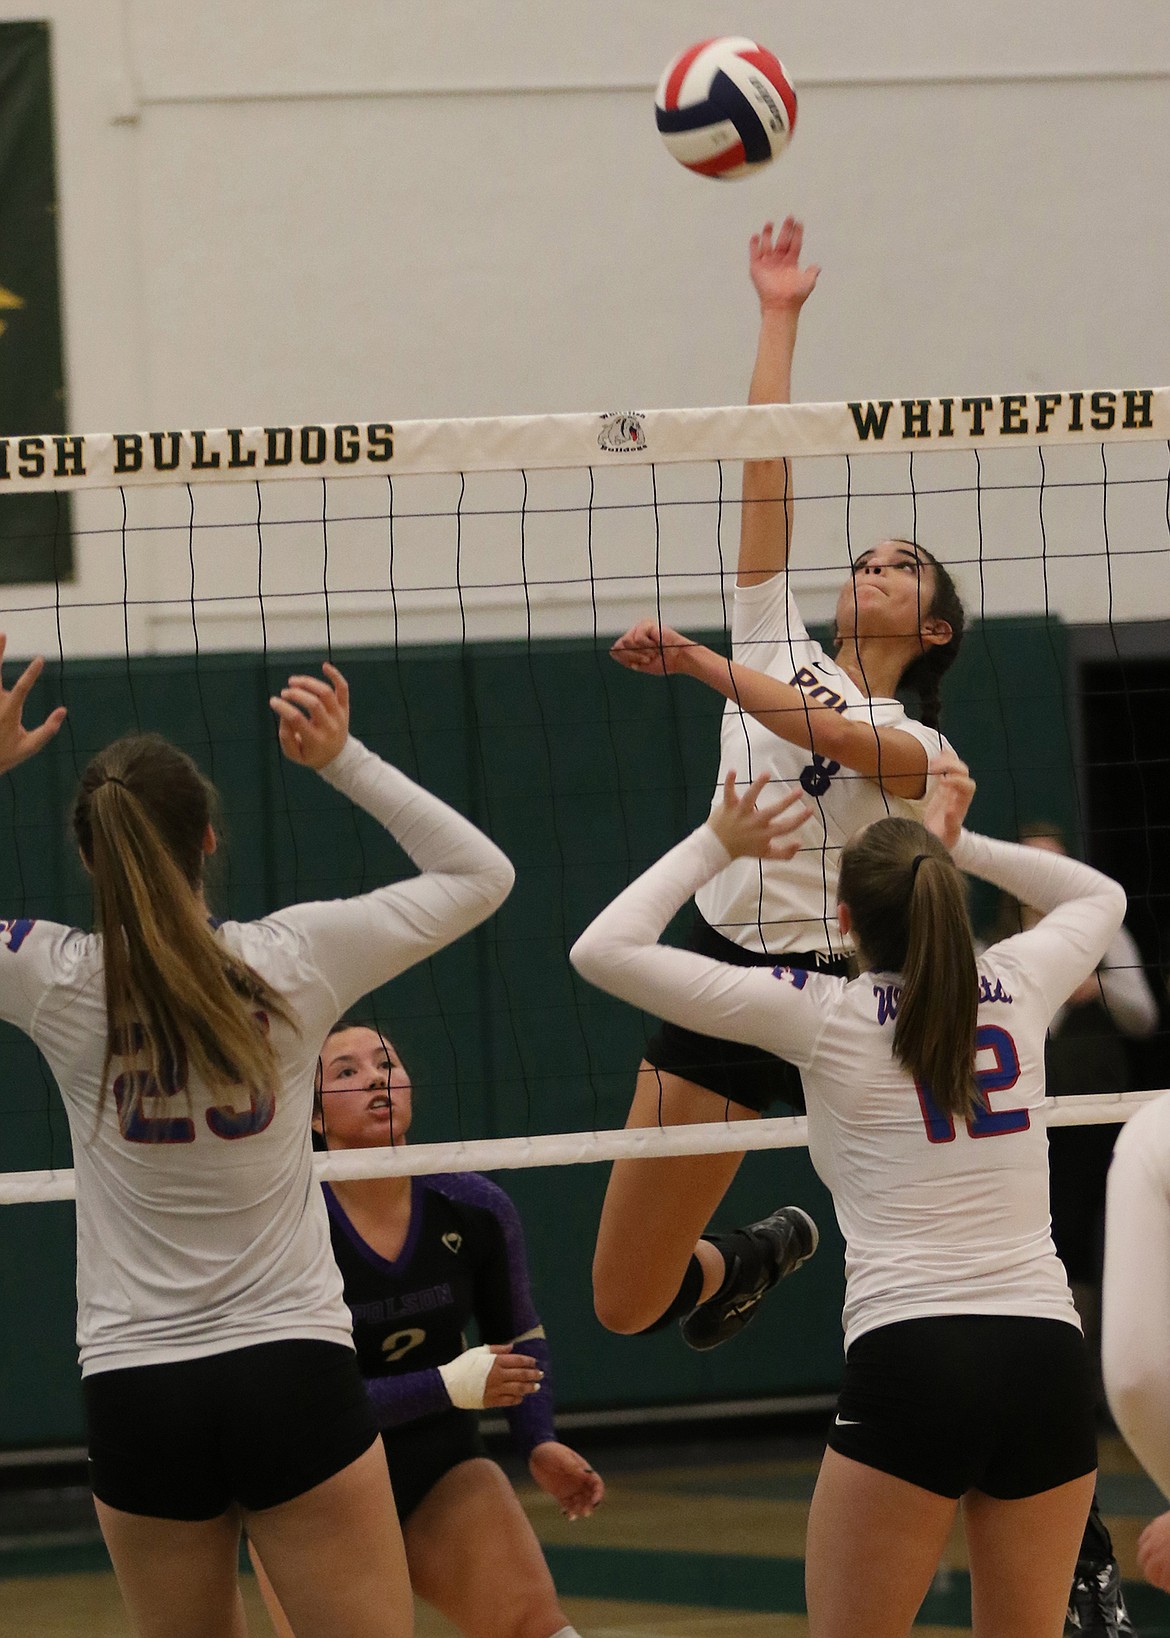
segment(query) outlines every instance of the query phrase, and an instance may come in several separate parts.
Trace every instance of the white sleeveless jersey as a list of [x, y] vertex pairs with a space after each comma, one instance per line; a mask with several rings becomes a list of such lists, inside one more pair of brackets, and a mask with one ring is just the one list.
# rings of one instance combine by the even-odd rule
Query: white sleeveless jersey
[[[892, 814], [920, 818], [925, 802], [886, 795], [876, 782], [783, 739], [729, 700], [722, 717], [719, 778], [711, 806], [719, 804], [726, 774], [734, 768], [743, 787], [765, 771], [780, 789], [764, 793], [770, 800], [796, 787], [804, 791], [815, 813], [802, 835], [802, 850], [790, 861], [737, 860], [695, 895], [699, 911], [724, 937], [759, 953], [804, 952], [849, 953], [835, 923], [839, 853], [851, 836], [873, 820]], [[758, 586], [736, 588], [732, 626], [733, 659], [801, 689], [812, 703], [837, 709], [846, 718], [908, 733], [923, 744], [930, 756], [950, 748], [943, 736], [912, 719], [897, 699], [869, 698], [806, 631], [788, 588], [788, 575], [780, 572]]]
[[273, 1096], [230, 1110], [215, 1106], [200, 1083], [166, 1096], [145, 1086], [141, 1115], [118, 1111], [135, 1079], [147, 1079], [144, 1059], [115, 1058], [104, 1100], [99, 1093], [107, 1032], [101, 938], [46, 921], [0, 921], [0, 1016], [26, 1031], [44, 1054], [61, 1091], [69, 1119], [76, 1173], [78, 1268], [78, 1339], [83, 1373], [178, 1360], [282, 1338], [318, 1338], [351, 1346], [351, 1320], [332, 1253], [323, 1194], [312, 1173], [310, 1131], [315, 1064], [326, 1031], [355, 1001], [483, 920], [506, 896], [513, 875], [505, 856], [467, 821], [351, 739], [323, 776], [388, 827], [424, 875], [347, 900], [297, 905], [253, 923], [224, 923], [216, 934], [282, 996], [300, 1029], [270, 1020], [279, 1077]]
[[869, 1329], [907, 1319], [949, 1313], [1028, 1315], [1078, 1322], [1050, 1233], [1043, 1055], [1048, 1020], [1080, 980], [1093, 971], [1121, 923], [1126, 899], [1114, 882], [1062, 856], [964, 834], [955, 858], [966, 869], [1048, 913], [1033, 930], [993, 946], [980, 960], [976, 1072], [989, 1108], [966, 1122], [945, 1116], [893, 1057], [892, 1042], [900, 989], [897, 975], [868, 972], [851, 981], [789, 967], [742, 969], [655, 942], [694, 888], [727, 864], [726, 850], [706, 825], [628, 888], [589, 928], [573, 951], [574, 962], [590, 981], [661, 1017], [703, 1032], [763, 1047], [799, 1066], [807, 1098], [810, 1155], [832, 1195], [846, 1244], [846, 1345]]

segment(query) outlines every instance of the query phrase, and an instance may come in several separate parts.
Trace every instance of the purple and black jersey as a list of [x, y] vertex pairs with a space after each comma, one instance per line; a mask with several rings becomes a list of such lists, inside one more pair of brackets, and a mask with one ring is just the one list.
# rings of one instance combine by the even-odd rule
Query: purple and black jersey
[[517, 1343], [517, 1351], [533, 1357], [545, 1375], [539, 1392], [506, 1412], [516, 1447], [526, 1456], [536, 1445], [555, 1438], [547, 1345], [531, 1296], [525, 1247], [519, 1217], [508, 1195], [485, 1177], [471, 1173], [412, 1178], [410, 1227], [399, 1258], [390, 1261], [378, 1255], [355, 1230], [332, 1190], [324, 1185], [334, 1253], [344, 1281], [344, 1296], [353, 1317], [353, 1335], [360, 1366], [383, 1429], [393, 1429], [439, 1413], [474, 1418], [475, 1413], [454, 1411], [437, 1367], [454, 1359], [468, 1346], [467, 1333], [474, 1323], [480, 1343]]

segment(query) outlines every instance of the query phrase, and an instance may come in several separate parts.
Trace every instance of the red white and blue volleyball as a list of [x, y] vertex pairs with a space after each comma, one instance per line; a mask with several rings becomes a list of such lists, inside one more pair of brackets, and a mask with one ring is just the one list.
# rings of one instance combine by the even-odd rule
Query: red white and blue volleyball
[[779, 59], [756, 42], [743, 37], [718, 37], [694, 44], [681, 53], [665, 68], [655, 96], [657, 126], [669, 151], [680, 164], [698, 174], [724, 180], [746, 176], [773, 161], [787, 145], [796, 124], [797, 98], [790, 79]]

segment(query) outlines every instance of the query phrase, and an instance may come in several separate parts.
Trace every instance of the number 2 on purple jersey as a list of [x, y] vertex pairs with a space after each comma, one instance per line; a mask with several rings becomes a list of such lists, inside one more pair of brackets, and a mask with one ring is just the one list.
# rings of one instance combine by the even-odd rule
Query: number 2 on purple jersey
[[[1018, 1082], [1020, 1071], [1018, 1053], [1013, 1039], [1007, 1030], [997, 1025], [981, 1025], [976, 1029], [975, 1042], [976, 1057], [983, 1052], [993, 1052], [996, 1060], [992, 1066], [976, 1070], [974, 1078], [987, 1106], [977, 1109], [967, 1117], [966, 1124], [971, 1138], [983, 1138], [1025, 1131], [1030, 1128], [1030, 1113], [1025, 1107], [992, 1112], [989, 1105], [992, 1095], [1010, 1090]], [[953, 1141], [956, 1135], [953, 1117], [938, 1107], [927, 1083], [915, 1081], [929, 1142], [944, 1143]]]

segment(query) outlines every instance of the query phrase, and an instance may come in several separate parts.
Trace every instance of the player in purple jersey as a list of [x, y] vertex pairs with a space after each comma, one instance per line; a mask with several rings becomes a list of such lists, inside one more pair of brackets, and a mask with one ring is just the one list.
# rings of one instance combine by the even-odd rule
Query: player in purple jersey
[[[532, 1300], [521, 1224], [511, 1200], [492, 1182], [476, 1174], [369, 1179], [324, 1185], [334, 1247], [353, 1320], [358, 1360], [382, 1433], [414, 1590], [472, 1638], [573, 1638], [535, 1535], [503, 1471], [488, 1457], [477, 1426], [480, 1409], [501, 1409], [535, 1482], [573, 1519], [589, 1516], [604, 1495], [603, 1483], [584, 1458], [556, 1439], [547, 1342]], [[395, 1049], [375, 1027], [344, 1022], [333, 1029], [322, 1048], [315, 1131], [330, 1150], [404, 1144], [412, 1117], [412, 1083]], [[474, 1324], [482, 1340], [467, 1349], [464, 1334]], [[272, 1609], [279, 1633], [290, 1632]]]

